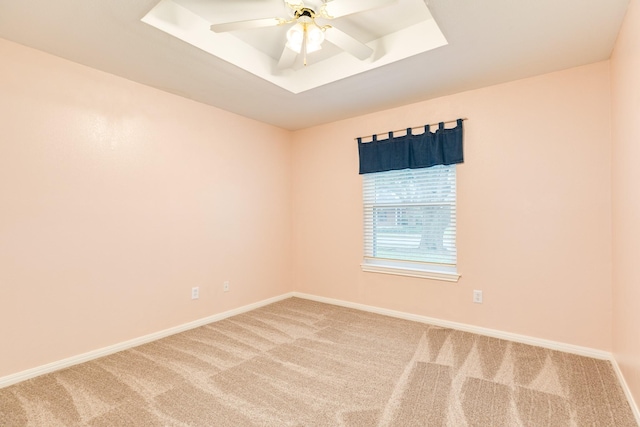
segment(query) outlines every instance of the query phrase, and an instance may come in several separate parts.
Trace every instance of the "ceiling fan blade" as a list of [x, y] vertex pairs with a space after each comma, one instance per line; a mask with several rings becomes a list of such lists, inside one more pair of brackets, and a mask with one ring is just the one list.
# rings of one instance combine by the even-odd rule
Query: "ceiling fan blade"
[[277, 18], [266, 18], [260, 19], [241, 21], [231, 22], [226, 23], [214, 24], [210, 26], [211, 31], [218, 33], [227, 32], [236, 30], [240, 30], [257, 28], [275, 26], [282, 25], [284, 22], [284, 20]]
[[339, 30], [334, 27], [330, 27], [325, 30], [325, 39], [361, 60], [365, 60], [371, 56], [373, 52], [373, 49], [340, 30]]
[[336, 18], [361, 12], [395, 3], [398, 0], [328, 0], [321, 6], [321, 15], [327, 18]]
[[298, 53], [289, 48], [285, 46], [281, 55], [280, 59], [278, 63], [278, 69], [284, 69], [291, 68], [296, 60]]
[[304, 7], [304, 1], [302, 0], [284, 0], [285, 4], [289, 7], [295, 10], [300, 8]]

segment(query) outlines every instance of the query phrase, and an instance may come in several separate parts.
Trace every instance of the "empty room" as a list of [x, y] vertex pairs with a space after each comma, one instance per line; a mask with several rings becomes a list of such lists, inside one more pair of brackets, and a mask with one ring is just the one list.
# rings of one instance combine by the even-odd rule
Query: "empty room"
[[640, 0], [240, 0], [55, 0], [0, 0], [0, 426], [453, 426], [640, 426], [640, 51]]

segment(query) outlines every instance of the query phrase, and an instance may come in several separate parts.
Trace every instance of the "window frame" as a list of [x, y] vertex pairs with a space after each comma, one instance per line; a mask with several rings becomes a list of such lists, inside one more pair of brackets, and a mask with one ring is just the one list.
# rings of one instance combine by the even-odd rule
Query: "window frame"
[[[446, 167], [453, 167], [454, 187], [453, 193], [454, 197], [453, 203], [449, 203], [453, 208], [454, 235], [452, 241], [456, 249], [453, 259], [453, 263], [446, 263], [377, 257], [373, 256], [379, 249], [374, 243], [378, 238], [374, 231], [378, 225], [375, 219], [376, 208], [384, 213], [385, 217], [396, 217], [396, 226], [410, 226], [398, 222], [397, 217], [400, 213], [397, 206], [404, 204], [408, 206], [430, 206], [429, 202], [420, 202], [416, 203], [408, 202], [379, 203], [368, 201], [367, 196], [367, 191], [372, 192], [366, 188], [367, 184], [366, 180], [375, 179], [374, 176], [363, 175], [362, 187], [363, 201], [363, 250], [364, 256], [361, 267], [364, 272], [378, 273], [432, 279], [453, 282], [457, 282], [461, 276], [457, 270], [457, 223], [456, 219], [457, 197], [457, 170], [456, 165], [450, 165]], [[387, 211], [392, 208], [396, 209], [395, 214]], [[377, 172], [369, 175], [383, 174], [388, 172]], [[437, 258], [438, 254], [434, 254], [432, 258]], [[368, 209], [370, 217], [367, 221]], [[428, 180], [423, 184], [428, 185]], [[402, 171], [392, 171], [398, 173]], [[424, 194], [428, 193], [427, 189]]]

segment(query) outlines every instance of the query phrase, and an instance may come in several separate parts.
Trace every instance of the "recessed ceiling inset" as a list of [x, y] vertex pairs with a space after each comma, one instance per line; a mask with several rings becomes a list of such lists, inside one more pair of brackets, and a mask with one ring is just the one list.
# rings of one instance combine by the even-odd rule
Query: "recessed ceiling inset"
[[[142, 21], [258, 76], [293, 93], [299, 93], [446, 45], [446, 41], [423, 0], [393, 0], [368, 2], [375, 8], [363, 7], [359, 0], [299, 0], [252, 0], [237, 2], [218, 0], [161, 0], [142, 20]], [[321, 49], [300, 54], [287, 47], [287, 33], [298, 21], [302, 13], [310, 14], [307, 10], [313, 13], [313, 22], [329, 35], [321, 44]], [[337, 11], [335, 19], [329, 19], [332, 10]], [[304, 22], [310, 21], [302, 15]]]

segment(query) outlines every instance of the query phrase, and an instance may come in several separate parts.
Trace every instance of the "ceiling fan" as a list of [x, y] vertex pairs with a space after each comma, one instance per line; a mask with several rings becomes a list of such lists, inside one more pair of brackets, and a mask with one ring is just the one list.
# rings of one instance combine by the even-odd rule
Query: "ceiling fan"
[[287, 33], [287, 41], [278, 63], [279, 68], [291, 68], [299, 54], [303, 54], [303, 64], [307, 65], [306, 54], [319, 50], [324, 40], [328, 41], [361, 60], [369, 58], [373, 52], [372, 48], [344, 32], [330, 25], [318, 25], [315, 20], [320, 19], [329, 20], [362, 12], [396, 2], [398, 0], [322, 0], [318, 7], [308, 6], [301, 0], [283, 0], [291, 15], [286, 18], [268, 18], [213, 24], [210, 29], [217, 33], [265, 27], [280, 26], [292, 24]]

